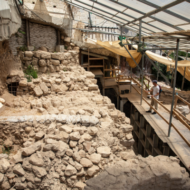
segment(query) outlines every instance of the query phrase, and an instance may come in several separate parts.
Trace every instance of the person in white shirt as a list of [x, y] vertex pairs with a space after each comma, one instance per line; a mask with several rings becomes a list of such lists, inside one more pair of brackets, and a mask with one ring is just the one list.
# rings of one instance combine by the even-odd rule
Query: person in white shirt
[[[158, 85], [156, 80], [154, 80], [152, 81], [154, 86], [152, 88], [150, 91], [146, 91], [148, 94], [148, 92], [152, 92], [151, 98], [152, 96], [153, 97], [158, 100], [159, 98], [160, 91], [160, 87]], [[156, 111], [158, 108], [158, 103], [152, 98], [151, 99], [151, 105], [152, 107], [154, 104]], [[151, 106], [150, 108], [148, 111], [145, 112], [150, 112], [150, 114], [152, 110]], [[156, 114], [156, 112], [154, 112], [151, 114]]]

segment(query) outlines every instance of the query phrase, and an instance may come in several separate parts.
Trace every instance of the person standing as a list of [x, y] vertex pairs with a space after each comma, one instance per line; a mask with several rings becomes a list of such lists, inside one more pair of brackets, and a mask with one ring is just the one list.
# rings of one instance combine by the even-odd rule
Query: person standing
[[[153, 97], [158, 100], [159, 99], [160, 89], [159, 85], [158, 85], [156, 80], [154, 80], [152, 81], [154, 86], [152, 88], [150, 91], [146, 91], [148, 94], [148, 92], [152, 92], [151, 99], [151, 106], [154, 106], [155, 106], [156, 111], [158, 109], [158, 105], [157, 101], [154, 100]], [[151, 110], [152, 112], [152, 108], [150, 107], [151, 108], [147, 111], [145, 112], [151, 113]], [[156, 112], [154, 112], [151, 114], [156, 114]]]

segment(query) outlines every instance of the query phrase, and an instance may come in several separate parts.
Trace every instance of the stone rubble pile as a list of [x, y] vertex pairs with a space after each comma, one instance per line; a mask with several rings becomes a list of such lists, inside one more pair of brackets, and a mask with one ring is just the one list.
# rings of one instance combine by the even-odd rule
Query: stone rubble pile
[[91, 72], [85, 71], [83, 67], [77, 66], [64, 66], [63, 69], [59, 70], [59, 72], [39, 75], [37, 79], [33, 79], [32, 82], [27, 82], [27, 78], [23, 78], [19, 80], [19, 85], [17, 89], [17, 95], [24, 95], [29, 94], [33, 96], [41, 97], [42, 96], [46, 96], [52, 94], [60, 94], [58, 95], [64, 94], [68, 91], [76, 91], [80, 90], [85, 91], [99, 91], [98, 87], [96, 84], [97, 80], [93, 78], [96, 77]]
[[[17, 145], [18, 150], [16, 154], [11, 153], [8, 161], [6, 154], [0, 154], [0, 189], [4, 190], [11, 189], [11, 190], [18, 189], [36, 189], [69, 190], [81, 190], [85, 187], [86, 180], [96, 175], [103, 170], [107, 166], [114, 163], [119, 160], [125, 160], [129, 157], [134, 157], [135, 155], [132, 149], [134, 141], [131, 134], [133, 126], [129, 125], [129, 120], [125, 116], [112, 120], [110, 116], [107, 115], [103, 120], [87, 116], [74, 116], [84, 119], [79, 119], [77, 123], [67, 122], [66, 124], [66, 116], [62, 115], [54, 115], [52, 119], [43, 119], [49, 116], [40, 116], [32, 121], [30, 117], [26, 117], [27, 122], [16, 120], [16, 117], [12, 118], [12, 122], [8, 122], [9, 118], [5, 121], [1, 118], [0, 126], [1, 142], [6, 147], [12, 147]], [[18, 148], [18, 146], [22, 147], [24, 148]], [[91, 122], [89, 121], [95, 119]]]

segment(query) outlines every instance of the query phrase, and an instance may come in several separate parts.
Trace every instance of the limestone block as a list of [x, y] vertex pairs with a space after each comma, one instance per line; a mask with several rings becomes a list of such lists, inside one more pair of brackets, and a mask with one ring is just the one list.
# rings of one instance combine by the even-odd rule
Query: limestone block
[[22, 167], [21, 164], [16, 164], [13, 169], [13, 171], [14, 173], [19, 175], [20, 176], [24, 176], [25, 174], [25, 172]]
[[98, 90], [98, 85], [92, 84], [88, 86], [88, 89], [89, 91]]
[[127, 133], [132, 132], [133, 128], [133, 126], [129, 125], [122, 125], [121, 128], [123, 132], [123, 133]]
[[102, 157], [105, 158], [110, 156], [111, 152], [111, 151], [110, 147], [106, 146], [101, 146], [103, 147], [98, 147], [97, 149], [97, 153], [101, 154]]
[[82, 138], [87, 141], [91, 141], [92, 140], [92, 136], [86, 133], [82, 135]]
[[27, 79], [25, 79], [27, 78], [23, 79], [19, 82], [19, 86], [24, 87], [28, 86], [27, 85]]
[[99, 163], [101, 160], [101, 154], [97, 154], [95, 153], [90, 155], [90, 160], [93, 161], [91, 162], [95, 164], [99, 164]]
[[31, 51], [25, 51], [25, 57], [29, 57], [29, 58], [33, 57], [33, 52]]
[[49, 68], [51, 73], [54, 73], [55, 71], [55, 69], [53, 65], [50, 65]]
[[45, 134], [43, 131], [40, 131], [35, 134], [35, 139], [38, 140], [42, 139]]
[[60, 61], [59, 60], [51, 59], [51, 61], [52, 65], [56, 66], [60, 65]]
[[41, 58], [44, 59], [51, 59], [51, 53], [47, 52], [41, 51]]
[[44, 82], [41, 82], [40, 85], [40, 87], [44, 94], [48, 94], [48, 88]]
[[68, 165], [65, 170], [65, 174], [66, 176], [70, 176], [76, 174], [77, 172], [77, 171], [72, 165]]
[[122, 152], [120, 154], [121, 158], [124, 160], [132, 159], [136, 157], [135, 153], [131, 150], [132, 151]]
[[36, 153], [30, 156], [29, 161], [30, 164], [41, 167], [44, 165], [44, 162], [42, 157], [40, 153], [38, 153], [40, 152]]
[[[22, 152], [20, 150], [12, 157], [12, 161], [14, 164], [23, 162], [22, 156]], [[30, 145], [31, 145], [31, 144], [30, 143]]]
[[10, 166], [10, 164], [8, 160], [4, 158], [3, 157], [0, 161], [0, 173], [4, 173], [3, 174], [7, 171]]
[[34, 92], [36, 96], [40, 96], [43, 95], [43, 91], [41, 90], [40, 86], [36, 86], [34, 89]]
[[86, 158], [82, 158], [80, 161], [80, 164], [84, 167], [89, 167], [93, 166], [93, 164], [90, 160]]
[[52, 59], [60, 60], [64, 60], [64, 53], [52, 53], [51, 56]]
[[61, 64], [66, 65], [70, 64], [69, 63], [69, 61], [65, 59], [66, 60], [63, 60], [62, 59]]
[[34, 51], [34, 57], [39, 58], [41, 57], [41, 51]]
[[32, 64], [33, 66], [38, 65], [38, 58], [34, 57], [33, 56]]
[[56, 48], [56, 52], [64, 52], [65, 48], [64, 45], [57, 45]]
[[83, 182], [79, 181], [75, 184], [75, 187], [80, 190], [83, 190], [85, 186], [85, 184]]
[[94, 80], [95, 75], [91, 72], [85, 72], [86, 77], [89, 78], [93, 78]]
[[89, 176], [94, 176], [100, 169], [98, 166], [94, 165], [92, 167], [88, 168], [87, 173]]
[[68, 53], [64, 53], [64, 59], [69, 60], [72, 58], [71, 54], [67, 52]]
[[80, 138], [80, 133], [78, 132], [74, 132], [70, 134], [69, 137], [71, 140], [78, 141]]
[[39, 60], [39, 64], [41, 67], [45, 67], [46, 65], [47, 64], [45, 59], [41, 59]]
[[37, 151], [41, 149], [42, 144], [43, 143], [39, 141], [30, 146], [26, 148], [23, 148], [22, 151], [22, 155], [25, 156], [29, 156]]
[[33, 173], [34, 173], [36, 177], [40, 178], [46, 176], [47, 174], [46, 170], [44, 168], [36, 166], [32, 166]]
[[58, 84], [59, 84], [63, 81], [61, 79], [57, 79], [54, 81]]

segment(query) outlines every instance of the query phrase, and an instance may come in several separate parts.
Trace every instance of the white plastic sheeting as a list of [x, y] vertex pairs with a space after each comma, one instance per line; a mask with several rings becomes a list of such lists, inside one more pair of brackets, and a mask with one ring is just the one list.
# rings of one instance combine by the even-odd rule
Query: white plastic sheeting
[[15, 1], [7, 0], [0, 0], [0, 34], [0, 41], [2, 41], [10, 38], [12, 34], [16, 33], [21, 26], [21, 18], [18, 11], [16, 6], [14, 2]]

